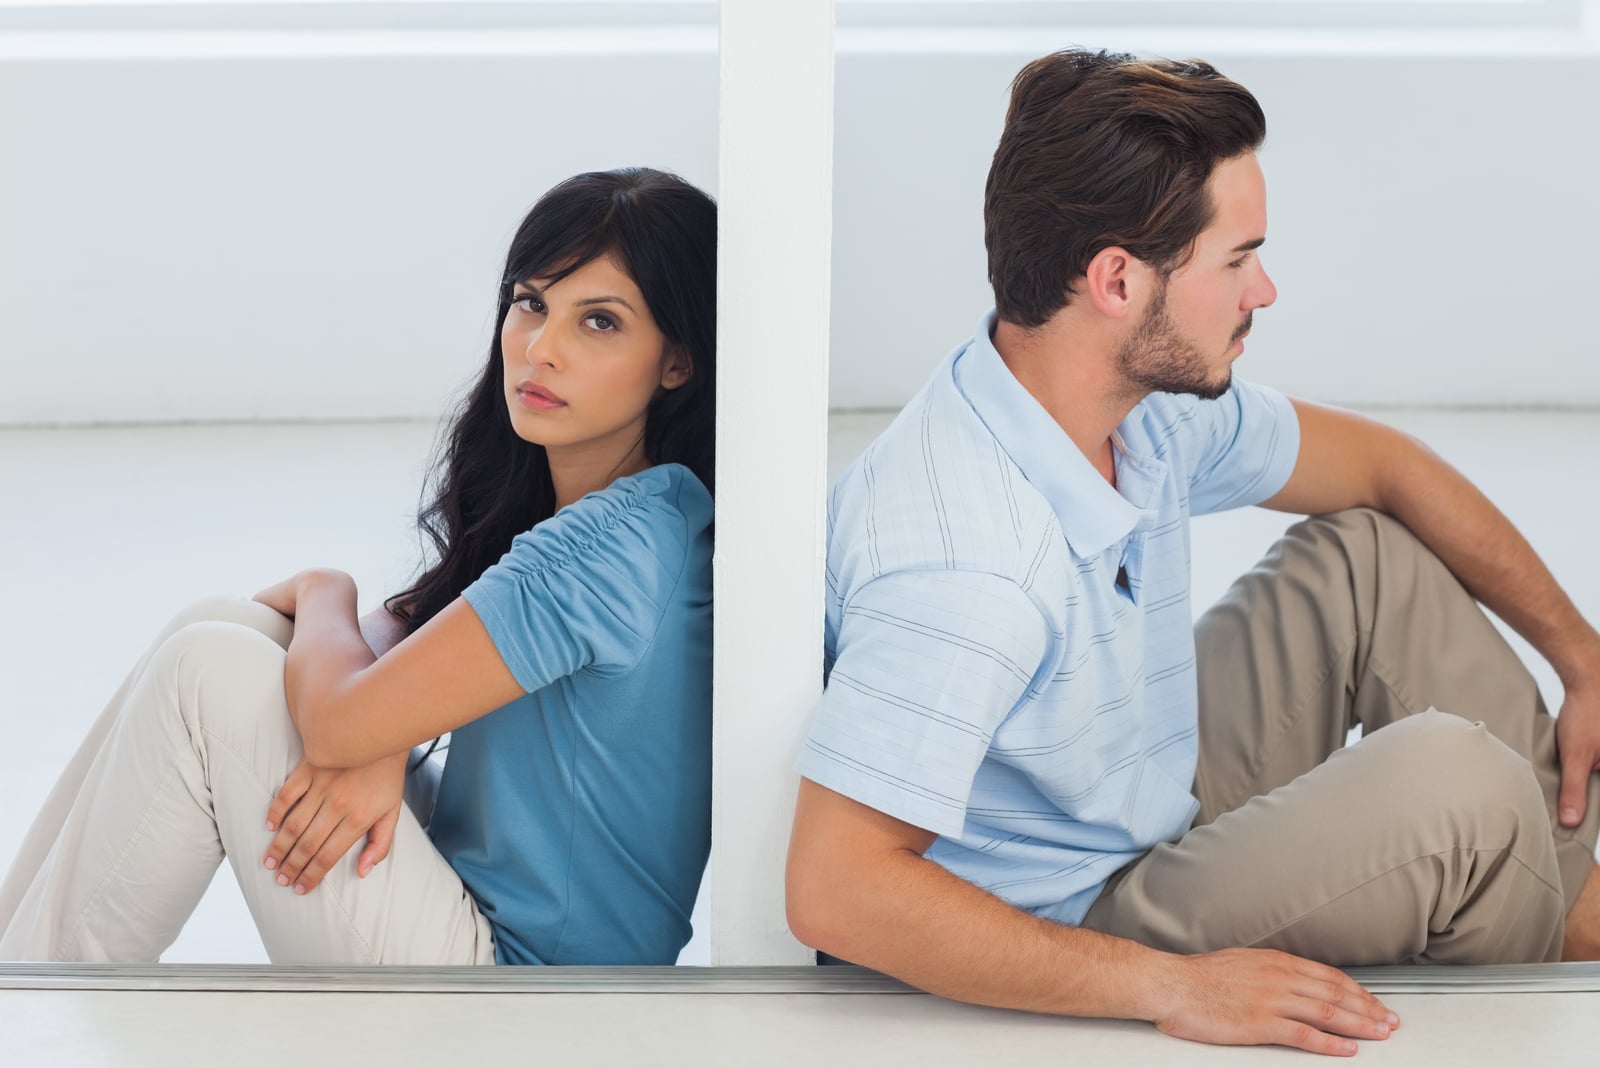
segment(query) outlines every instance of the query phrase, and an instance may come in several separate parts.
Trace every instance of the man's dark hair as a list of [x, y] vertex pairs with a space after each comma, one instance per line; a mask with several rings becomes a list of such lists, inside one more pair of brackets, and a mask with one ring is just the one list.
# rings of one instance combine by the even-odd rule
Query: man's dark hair
[[989, 274], [1000, 318], [1026, 328], [1038, 327], [1069, 302], [1071, 288], [1100, 250], [1116, 245], [1165, 274], [1182, 266], [1215, 213], [1205, 186], [1217, 164], [1258, 148], [1265, 136], [1265, 115], [1251, 93], [1201, 61], [1139, 60], [1129, 55], [1068, 50], [1033, 60], [1014, 78], [1006, 123], [985, 186], [985, 233]]

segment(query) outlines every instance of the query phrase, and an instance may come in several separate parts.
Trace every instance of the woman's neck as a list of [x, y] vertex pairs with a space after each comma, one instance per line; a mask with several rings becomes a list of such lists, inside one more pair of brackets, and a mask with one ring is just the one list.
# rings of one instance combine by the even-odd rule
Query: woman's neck
[[603, 489], [616, 479], [639, 473], [650, 466], [641, 441], [619, 458], [615, 450], [589, 449], [578, 446], [560, 450], [548, 449], [547, 455], [554, 491], [557, 511], [586, 495]]

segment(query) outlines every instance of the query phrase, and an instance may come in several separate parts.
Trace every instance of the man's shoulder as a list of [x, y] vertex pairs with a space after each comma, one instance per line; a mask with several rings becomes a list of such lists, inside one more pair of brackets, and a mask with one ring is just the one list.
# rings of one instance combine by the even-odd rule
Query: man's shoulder
[[953, 385], [936, 379], [923, 388], [836, 482], [829, 500], [828, 559], [837, 576], [853, 586], [892, 571], [979, 571], [1010, 579], [1026, 589], [1045, 578], [1053, 549], [1066, 550], [1058, 522], [1047, 502], [1031, 485]]

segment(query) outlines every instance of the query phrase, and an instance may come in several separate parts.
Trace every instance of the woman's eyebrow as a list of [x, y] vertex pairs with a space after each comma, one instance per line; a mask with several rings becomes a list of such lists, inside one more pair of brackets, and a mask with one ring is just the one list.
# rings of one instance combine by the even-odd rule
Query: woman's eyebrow
[[631, 311], [635, 310], [629, 302], [619, 296], [612, 296], [608, 295], [583, 299], [575, 302], [575, 306], [580, 307], [608, 303], [614, 303], [619, 304]]

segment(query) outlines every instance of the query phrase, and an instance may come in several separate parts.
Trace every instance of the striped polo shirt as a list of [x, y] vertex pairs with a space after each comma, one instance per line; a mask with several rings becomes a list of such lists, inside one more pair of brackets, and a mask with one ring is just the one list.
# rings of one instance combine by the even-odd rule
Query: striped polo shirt
[[803, 777], [938, 836], [925, 856], [1021, 909], [1064, 923], [1079, 923], [1109, 875], [1151, 847], [1185, 833], [1199, 805], [1191, 794], [1197, 755], [1197, 690], [1190, 604], [1190, 516], [1260, 502], [1284, 487], [1298, 455], [1299, 423], [1285, 396], [1239, 380], [1217, 401], [1154, 393], [1132, 410], [1115, 435], [1117, 486], [1113, 488], [1005, 366], [991, 342], [992, 312], [838, 482], [830, 496], [825, 647], [826, 687], [796, 766]]

